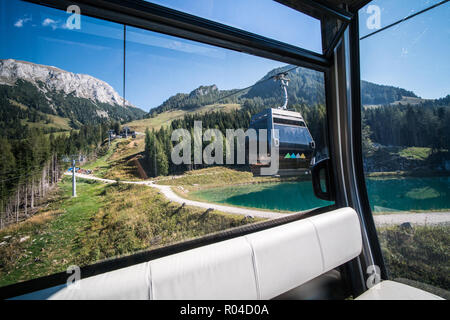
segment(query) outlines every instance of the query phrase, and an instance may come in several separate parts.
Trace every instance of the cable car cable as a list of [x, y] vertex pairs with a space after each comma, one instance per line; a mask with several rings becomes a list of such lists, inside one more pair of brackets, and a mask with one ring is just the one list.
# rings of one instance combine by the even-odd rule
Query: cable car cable
[[412, 18], [416, 16], [426, 12], [430, 10], [446, 3], [450, 0], [444, 0], [420, 11], [411, 15], [407, 16], [402, 19], [388, 25], [384, 27], [366, 35], [360, 38], [360, 40], [362, 40], [374, 35], [380, 32], [390, 28], [396, 25]]
[[210, 104], [214, 104], [228, 97], [232, 96], [249, 89], [255, 86], [270, 80], [279, 76], [290, 72], [300, 67], [296, 66], [286, 71], [281, 72], [269, 77], [269, 78], [261, 80], [250, 86], [239, 90], [223, 97], [221, 97], [217, 99], [210, 103]]

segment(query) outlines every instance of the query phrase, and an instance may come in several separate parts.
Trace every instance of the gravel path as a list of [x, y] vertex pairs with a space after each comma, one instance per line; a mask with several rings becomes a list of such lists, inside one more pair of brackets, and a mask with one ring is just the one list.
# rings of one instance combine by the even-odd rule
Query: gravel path
[[[133, 184], [144, 185], [158, 189], [163, 195], [171, 201], [182, 204], [184, 203], [190, 206], [194, 206], [207, 209], [213, 209], [218, 210], [224, 212], [246, 216], [255, 217], [267, 218], [271, 219], [283, 217], [293, 213], [282, 213], [258, 210], [241, 208], [237, 207], [208, 203], [186, 199], [179, 196], [172, 190], [170, 186], [160, 185], [155, 184], [153, 181], [139, 181], [135, 182], [131, 181], [120, 181], [120, 183]], [[95, 180], [107, 183], [115, 183], [115, 180], [99, 178], [91, 175], [81, 174], [76, 173], [76, 176], [80, 178]], [[71, 176], [71, 173], [66, 172], [65, 174]]]
[[[170, 186], [160, 185], [155, 184], [153, 181], [120, 181], [120, 183], [144, 185], [158, 189], [165, 197], [174, 202], [207, 209], [213, 209], [229, 213], [247, 216], [273, 219], [283, 217], [292, 213], [282, 213], [243, 208], [196, 201], [183, 198], [179, 196], [172, 190]], [[374, 216], [375, 223], [378, 225], [399, 225], [408, 222], [414, 225], [425, 225], [446, 224], [450, 224], [450, 212], [429, 212], [427, 213], [398, 213], [378, 215]], [[115, 180], [99, 178], [92, 175], [80, 174], [75, 175], [80, 178], [95, 180], [107, 183], [115, 183]], [[72, 174], [66, 171], [65, 175], [71, 176]]]
[[408, 222], [414, 225], [427, 225], [446, 224], [450, 224], [450, 212], [429, 212], [427, 213], [400, 213], [377, 215], [374, 216], [375, 223], [378, 225], [397, 225]]

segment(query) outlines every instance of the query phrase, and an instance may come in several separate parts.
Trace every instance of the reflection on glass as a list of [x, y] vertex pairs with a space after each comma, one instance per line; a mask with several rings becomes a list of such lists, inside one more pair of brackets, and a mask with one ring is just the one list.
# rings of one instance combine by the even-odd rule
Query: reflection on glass
[[[361, 53], [361, 71], [362, 81], [363, 152], [367, 189], [385, 260], [392, 279], [397, 279], [447, 298], [450, 282], [448, 276], [450, 244], [450, 204], [449, 200], [450, 180], [450, 132], [448, 124], [450, 120], [450, 85], [448, 55], [450, 48], [450, 5], [447, 3], [360, 41]], [[381, 7], [382, 26], [417, 11], [439, 1], [380, 1], [370, 2]], [[367, 16], [366, 9], [362, 9], [359, 14], [361, 35], [370, 33], [365, 23]]]
[[377, 30], [409, 16], [419, 12], [441, 2], [441, 0], [398, 0], [394, 1], [378, 0], [373, 0], [360, 10], [360, 32], [362, 36]]
[[307, 15], [272, 0], [229, 0], [225, 1], [215, 0], [153, 0], [148, 2], [150, 2], [207, 19], [270, 38], [320, 53], [322, 52], [321, 33], [321, 28], [320, 21]]
[[68, 29], [67, 24], [70, 15], [63, 11], [30, 4], [25, 1], [1, 1], [0, 6], [2, 13], [0, 24], [1, 43], [0, 54], [0, 59], [13, 59], [48, 66], [52, 66], [72, 73], [89, 75], [106, 82], [110, 85], [121, 95], [123, 86], [123, 26], [109, 22], [82, 16], [81, 20], [80, 29]]
[[[71, 265], [86, 266], [102, 260], [153, 249], [232, 228], [267, 220], [267, 215], [258, 210], [237, 214], [235, 207], [224, 207], [221, 211], [185, 206], [186, 198], [195, 197], [195, 192], [207, 191], [211, 188], [237, 188], [243, 195], [234, 194], [234, 201], [243, 200], [243, 204], [230, 203], [254, 208], [261, 198], [274, 199], [274, 192], [281, 191], [276, 197], [279, 202], [266, 208], [274, 218], [285, 217], [296, 204], [301, 211], [331, 204], [314, 197], [309, 174], [290, 176], [288, 185], [282, 178], [253, 176], [248, 164], [212, 165], [191, 162], [179, 165], [172, 161], [172, 152], [177, 143], [170, 138], [175, 129], [186, 129], [194, 139], [193, 121], [201, 121], [203, 129], [217, 129], [225, 135], [227, 129], [249, 129], [250, 117], [264, 110], [282, 105], [285, 99], [283, 91], [272, 76], [289, 70], [289, 110], [301, 113], [306, 121], [296, 130], [287, 129], [292, 123], [277, 124], [289, 142], [303, 143], [306, 124], [324, 152], [328, 149], [323, 136], [326, 120], [323, 74], [246, 54], [83, 16], [78, 27], [69, 28], [66, 22], [71, 14], [21, 1], [1, 1], [0, 29], [0, 286], [7, 285], [64, 271]], [[247, 197], [244, 190], [235, 187], [247, 183], [268, 187]], [[177, 195], [177, 201], [168, 201], [162, 185], [169, 185]], [[131, 182], [155, 180], [155, 184], [136, 184]], [[279, 213], [277, 209], [282, 202], [290, 205]], [[283, 40], [284, 32], [271, 30], [281, 37], [273, 37]], [[298, 159], [309, 169], [309, 159]], [[224, 143], [225, 151], [236, 151]]]
[[[196, 42], [156, 33], [127, 26], [127, 49], [126, 64], [127, 68], [126, 79], [128, 96], [132, 99], [134, 103], [145, 110], [153, 109], [161, 105], [169, 98], [179, 93], [187, 94], [202, 86], [208, 87], [211, 91], [209, 97], [212, 102], [236, 89], [247, 87], [253, 84], [270, 70], [283, 66], [283, 63], [235, 52]], [[233, 96], [220, 102], [234, 102], [239, 96]], [[279, 92], [269, 93], [273, 96]]]
[[130, 121], [142, 117], [146, 112], [136, 108], [123, 98], [123, 26], [109, 22], [82, 16], [79, 25], [66, 23], [71, 16], [65, 12], [28, 3], [24, 1], [0, 1], [0, 247], [0, 287], [58, 272], [65, 272], [68, 266], [90, 264], [109, 255], [101, 244], [92, 242], [92, 224], [98, 217], [100, 208], [105, 204], [107, 187], [81, 180], [77, 180], [76, 189], [77, 197], [72, 198], [72, 180], [64, 175], [72, 166], [72, 160], [84, 173], [93, 172], [86, 161], [106, 154], [107, 148], [108, 130], [111, 122]]

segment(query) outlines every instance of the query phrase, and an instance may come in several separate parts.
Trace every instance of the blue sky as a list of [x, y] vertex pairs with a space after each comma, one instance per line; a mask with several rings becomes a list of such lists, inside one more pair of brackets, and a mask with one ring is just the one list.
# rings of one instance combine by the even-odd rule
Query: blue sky
[[[156, 107], [173, 95], [180, 92], [189, 92], [201, 85], [215, 84], [221, 89], [232, 89], [245, 87], [254, 83], [274, 68], [286, 65], [283, 63], [182, 39], [128, 27], [127, 30], [126, 71], [126, 99], [144, 110]], [[123, 26], [109, 22], [82, 16], [80, 30], [69, 30], [64, 26], [69, 15], [64, 12], [31, 4], [16, 0], [0, 0], [1, 6], [0, 34], [3, 42], [8, 44], [0, 47], [0, 59], [11, 58], [47, 65], [52, 65], [71, 72], [89, 74], [107, 82], [123, 96]], [[318, 21], [305, 15], [298, 15], [292, 10], [271, 1], [252, 0], [245, 6], [240, 6], [235, 13], [240, 15], [227, 22], [234, 24], [242, 20], [248, 20], [248, 12], [257, 2], [266, 3], [264, 13], [275, 9], [287, 12], [286, 17], [292, 20], [291, 26], [296, 29], [301, 28], [315, 32], [316, 37], [308, 37], [306, 32], [286, 34], [279, 40], [301, 42], [311, 50], [321, 51], [320, 26]], [[260, 19], [261, 15], [254, 22], [253, 31], [262, 32], [267, 23]], [[208, 1], [199, 0], [186, 2], [194, 3], [196, 8], [204, 8], [203, 3]], [[227, 11], [222, 7], [215, 7], [211, 12], [219, 13]], [[289, 21], [281, 23], [275, 21], [270, 23], [278, 28]], [[228, 12], [224, 17], [233, 17], [232, 12]]]
[[[156, 107], [172, 95], [181, 92], [189, 92], [201, 85], [215, 84], [221, 89], [241, 88], [253, 84], [273, 68], [285, 65], [283, 63], [138, 29], [128, 27], [127, 45], [126, 98], [137, 106], [145, 110]], [[70, 72], [89, 74], [107, 82], [123, 96], [123, 26], [83, 16], [81, 20], [81, 30], [68, 30], [64, 25], [69, 15], [64, 12], [30, 4], [17, 0], [0, 0], [0, 36], [4, 45], [0, 46], [0, 59], [10, 58], [59, 67]], [[361, 42], [361, 64], [362, 78], [376, 83], [400, 86], [413, 91], [425, 98], [437, 98], [450, 93], [448, 54], [450, 50], [449, 10], [450, 4], [446, 4], [419, 17], [401, 24], [397, 29], [384, 32]], [[295, 44], [317, 52], [321, 51], [320, 24], [316, 19], [300, 14], [271, 0], [231, 0], [223, 1], [201, 0], [162, 0], [157, 3], [231, 25], [283, 41]], [[373, 1], [381, 7], [381, 21], [383, 25], [409, 14], [411, 8], [419, 10], [426, 6], [426, 1], [413, 0]], [[369, 15], [361, 13], [361, 35], [366, 34], [364, 19]]]
[[[360, 42], [361, 58], [361, 78], [379, 84], [389, 84], [411, 90], [423, 98], [440, 98], [450, 93], [450, 2], [412, 18], [377, 34], [365, 39]], [[369, 5], [378, 5], [381, 13], [381, 27], [385, 26], [441, 1], [439, 0], [374, 0]], [[369, 16], [367, 6], [360, 11], [360, 35], [362, 36], [374, 31], [367, 28], [366, 20]]]

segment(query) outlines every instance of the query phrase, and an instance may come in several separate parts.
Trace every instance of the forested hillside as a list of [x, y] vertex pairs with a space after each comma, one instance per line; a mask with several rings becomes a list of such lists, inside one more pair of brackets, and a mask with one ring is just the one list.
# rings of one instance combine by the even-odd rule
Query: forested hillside
[[253, 86], [242, 98], [252, 99], [257, 97], [266, 100], [266, 104], [276, 106], [283, 104], [284, 94], [279, 82], [271, 78], [280, 73], [288, 71], [287, 78], [290, 79], [287, 92], [288, 94], [290, 104], [303, 103], [308, 105], [325, 104], [324, 78], [322, 73], [312, 70], [300, 67], [294, 68], [291, 64], [283, 67], [274, 69], [267, 73], [263, 78], [259, 80], [257, 85]]
[[[426, 147], [441, 153], [437, 158], [441, 159], [447, 157], [450, 146], [450, 96], [440, 99], [427, 101], [419, 105], [388, 105], [377, 107], [363, 108], [362, 112], [363, 124], [363, 147], [366, 158], [372, 156], [376, 146]], [[241, 109], [228, 112], [211, 112], [204, 114], [187, 114], [181, 119], [175, 119], [170, 124], [160, 129], [146, 132], [145, 160], [148, 171], [151, 176], [174, 174], [192, 169], [192, 167], [182, 165], [174, 166], [170, 160], [170, 155], [175, 144], [170, 140], [172, 131], [181, 128], [188, 129], [193, 136], [194, 121], [202, 121], [203, 129], [215, 128], [220, 130], [225, 137], [227, 129], [248, 129], [252, 115], [261, 111], [266, 108], [262, 98], [255, 99], [245, 99]], [[324, 105], [310, 106], [306, 104], [292, 104], [289, 109], [301, 112], [314, 139], [318, 150], [322, 150], [326, 145], [326, 109]], [[197, 168], [204, 167], [197, 164]]]
[[[193, 137], [194, 121], [202, 121], [202, 126], [203, 130], [212, 128], [219, 129], [225, 137], [226, 135], [226, 129], [241, 129], [248, 130], [250, 123], [251, 115], [255, 114], [266, 108], [260, 100], [246, 100], [241, 109], [228, 112], [218, 111], [210, 112], [203, 114], [197, 113], [191, 114], [187, 114], [181, 119], [176, 119], [172, 121], [170, 125], [163, 127], [158, 130], [147, 130], [146, 134], [145, 155], [145, 163], [149, 175], [155, 176], [181, 173], [194, 167], [187, 165], [173, 165], [170, 160], [170, 156], [175, 143], [171, 141], [171, 135], [174, 130], [181, 128], [189, 130]], [[317, 150], [322, 150], [325, 146], [325, 135], [324, 130], [326, 119], [326, 110], [324, 105], [309, 106], [304, 104], [296, 104], [291, 106], [292, 109], [301, 112], [316, 143]], [[224, 159], [226, 155], [227, 146], [224, 144]], [[205, 165], [198, 165], [194, 168], [201, 168]], [[210, 143], [205, 142], [203, 148]], [[191, 142], [193, 145], [193, 138]]]
[[145, 112], [124, 101], [107, 83], [87, 75], [78, 75], [56, 68], [9, 59], [0, 61], [0, 228], [28, 217], [33, 214], [38, 203], [45, 199], [48, 192], [58, 181], [66, 164], [63, 158], [82, 154], [86, 156], [103, 151], [101, 146], [107, 137], [109, 129], [117, 126], [119, 122], [124, 122], [142, 118]]
[[[163, 112], [173, 110], [190, 110], [198, 108], [202, 106], [214, 103], [220, 99], [221, 103], [232, 103], [238, 101], [238, 96], [232, 94], [238, 90], [219, 90], [215, 84], [210, 86], [201, 86], [188, 94], [179, 93], [171, 97], [158, 107], [153, 109], [149, 112], [148, 116], [154, 116]], [[230, 98], [221, 99], [220, 98], [230, 95]]]
[[[12, 112], [9, 103], [27, 108], [46, 114], [62, 117], [69, 119], [71, 128], [77, 128], [83, 124], [95, 124], [101, 120], [130, 121], [141, 118], [146, 112], [133, 106], [119, 95], [108, 83], [88, 75], [77, 74], [49, 66], [11, 59], [0, 60], [0, 85], [1, 109], [8, 109], [8, 113]], [[0, 118], [0, 122], [5, 122], [6, 118]]]
[[99, 148], [102, 142], [107, 136], [108, 126], [104, 124], [82, 126], [79, 131], [72, 131], [67, 135], [61, 135], [45, 134], [41, 129], [30, 129], [26, 137], [18, 139], [8, 139], [0, 137], [0, 213], [0, 228], [28, 217], [33, 214], [35, 206], [44, 199], [47, 193], [58, 181], [62, 173], [64, 165], [69, 166], [63, 162], [63, 157], [80, 154], [87, 155]]
[[[274, 80], [275, 75], [285, 72], [290, 81], [287, 89], [289, 101], [289, 109], [301, 112], [316, 143], [318, 151], [326, 147], [326, 116], [324, 82], [323, 74], [309, 69], [288, 65], [281, 68], [273, 69], [251, 87], [245, 90], [220, 91], [215, 85], [200, 87], [188, 94], [180, 93], [170, 98], [159, 107], [151, 110], [148, 116], [153, 117], [163, 112], [177, 110], [190, 110], [190, 114], [185, 114], [182, 118], [174, 119], [159, 130], [147, 131], [146, 147], [145, 151], [147, 167], [151, 175], [165, 175], [181, 172], [191, 168], [171, 165], [169, 159], [173, 144], [170, 140], [171, 131], [181, 127], [193, 131], [194, 121], [201, 120], [204, 129], [217, 128], [225, 135], [225, 129], [248, 128], [251, 116], [267, 108], [280, 106], [284, 99], [284, 93], [279, 82]], [[362, 104], [372, 106], [368, 108], [363, 107], [363, 137], [364, 149], [367, 153], [375, 145], [392, 145], [406, 147], [429, 147], [435, 150], [448, 149], [450, 138], [450, 111], [449, 97], [435, 100], [423, 100], [412, 92], [405, 89], [362, 81]], [[242, 108], [229, 112], [191, 113], [203, 106], [218, 103], [238, 103]], [[414, 101], [414, 106], [408, 103]]]
[[[84, 98], [77, 97], [72, 94], [67, 95], [61, 92], [48, 92], [45, 94], [30, 82], [18, 79], [14, 86], [6, 85], [0, 85], [0, 107], [3, 112], [14, 113], [13, 109], [17, 107], [11, 102], [16, 102], [30, 109], [30, 111], [38, 111], [45, 114], [54, 115], [69, 119], [72, 128], [77, 128], [83, 124], [94, 124], [104, 119], [122, 121], [130, 121], [141, 118], [146, 113], [138, 108], [130, 107], [123, 107], [119, 105], [112, 105], [105, 103], [97, 102]], [[10, 116], [5, 113], [0, 120], [1, 123], [9, 120]]]
[[409, 105], [405, 106], [401, 105], [395, 106], [383, 106], [375, 108], [366, 108], [363, 112], [363, 122], [370, 127], [370, 137], [373, 142], [384, 145], [424, 147], [430, 147], [436, 149], [450, 149], [450, 94], [447, 97], [435, 100], [431, 100], [421, 104], [413, 106]]
[[386, 105], [400, 100], [404, 97], [410, 97], [419, 98], [412, 92], [404, 89], [391, 86], [382, 85], [376, 84], [366, 81], [361, 81], [361, 99], [363, 105]]

